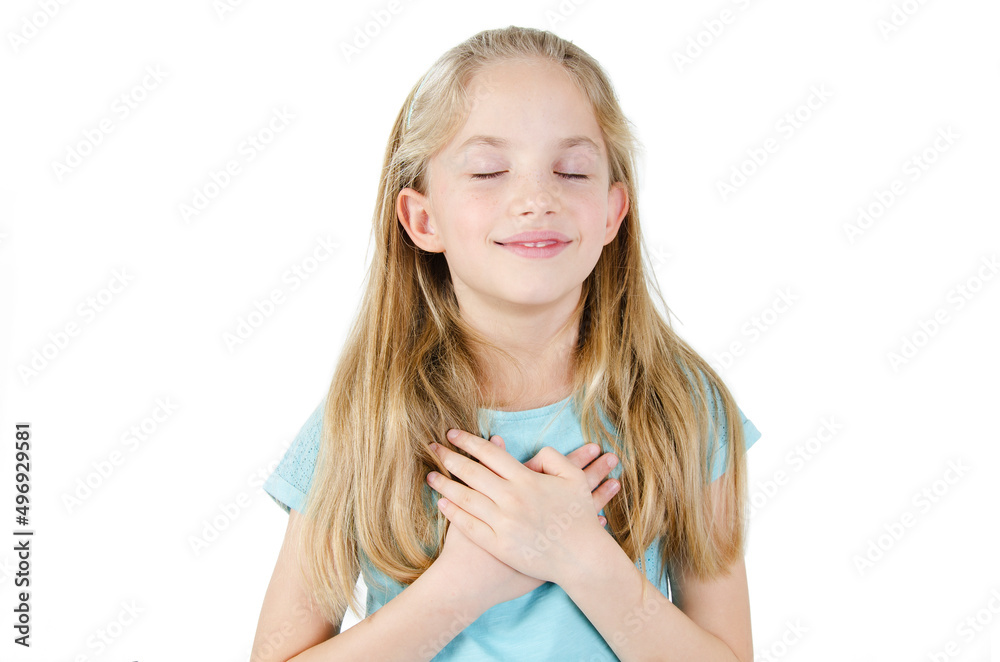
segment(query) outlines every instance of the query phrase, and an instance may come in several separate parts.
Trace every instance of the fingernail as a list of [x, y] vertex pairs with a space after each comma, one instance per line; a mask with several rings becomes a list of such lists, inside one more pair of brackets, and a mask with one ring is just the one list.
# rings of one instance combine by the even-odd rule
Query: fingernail
[[608, 481], [612, 484], [609, 487], [609, 491], [612, 493], [616, 493], [619, 489], [620, 488], [620, 484], [616, 481], [611, 480], [613, 481]]
[[452, 441], [457, 438], [458, 434], [459, 436], [459, 431], [455, 429], [452, 429], [447, 432], [447, 438]]

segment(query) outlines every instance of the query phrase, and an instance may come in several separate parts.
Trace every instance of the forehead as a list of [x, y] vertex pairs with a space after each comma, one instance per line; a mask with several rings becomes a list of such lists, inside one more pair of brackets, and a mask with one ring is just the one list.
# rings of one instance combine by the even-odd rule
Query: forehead
[[541, 147], [559, 149], [579, 148], [599, 155], [603, 153], [603, 135], [588, 95], [562, 64], [544, 58], [531, 57], [490, 63], [480, 69], [467, 81], [468, 109], [467, 114], [447, 147], [453, 154], [477, 147], [490, 147], [498, 149], [517, 149], [527, 147]]

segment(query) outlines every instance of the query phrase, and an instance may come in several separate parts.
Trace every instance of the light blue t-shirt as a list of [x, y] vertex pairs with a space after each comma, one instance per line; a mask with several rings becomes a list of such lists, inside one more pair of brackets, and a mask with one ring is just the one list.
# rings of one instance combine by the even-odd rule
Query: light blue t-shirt
[[[456, 636], [432, 659], [469, 661], [530, 660], [592, 661], [618, 659], [599, 632], [559, 585], [547, 582], [525, 595], [493, 606]], [[489, 432], [503, 437], [507, 452], [520, 462], [526, 462], [544, 446], [549, 446], [566, 455], [584, 444], [580, 421], [573, 413], [571, 396], [562, 401], [534, 409], [514, 412], [487, 410], [493, 418]], [[322, 401], [303, 426], [275, 470], [262, 487], [286, 513], [291, 507], [301, 512], [310, 484], [319, 446], [324, 404]], [[362, 574], [367, 588], [366, 617], [380, 608], [406, 588], [374, 568], [362, 551]], [[645, 552], [646, 576], [666, 597], [670, 598], [669, 569], [665, 578], [660, 576], [661, 566], [657, 539]], [[720, 425], [711, 480], [720, 477], [726, 467], [725, 422], [711, 397], [715, 419]], [[746, 448], [752, 446], [762, 435], [740, 409]], [[621, 462], [611, 472], [609, 477], [620, 478]], [[431, 488], [425, 484], [427, 502], [431, 503]], [[486, 429], [480, 429], [480, 434], [486, 439]], [[606, 417], [600, 416], [611, 429]]]

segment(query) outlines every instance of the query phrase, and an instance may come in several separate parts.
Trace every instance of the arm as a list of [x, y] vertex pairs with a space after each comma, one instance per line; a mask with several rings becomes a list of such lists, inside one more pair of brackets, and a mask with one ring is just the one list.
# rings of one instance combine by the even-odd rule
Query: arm
[[320, 614], [310, 608], [308, 593], [300, 578], [300, 556], [297, 551], [296, 543], [302, 516], [295, 510], [291, 508], [285, 535], [272, 576], [264, 597], [252, 648], [250, 662], [283, 662], [296, 653], [338, 634], [340, 623], [328, 623]]
[[424, 662], [430, 660], [456, 636], [484, 612], [485, 608], [459, 587], [447, 586], [441, 581], [440, 568], [435, 562], [407, 588], [377, 611], [344, 632], [291, 658], [295, 662], [330, 662], [334, 660], [392, 660]]
[[302, 584], [299, 572], [300, 555], [294, 547], [301, 516], [294, 509], [289, 512], [289, 524], [275, 570], [265, 596], [251, 655], [251, 662], [298, 662], [344, 660], [429, 660], [488, 607], [460, 588], [447, 583], [440, 565], [435, 562], [417, 580], [379, 610], [340, 634], [340, 623], [331, 624], [309, 606], [307, 588]]
[[[470, 452], [480, 463], [432, 443], [448, 471], [464, 480], [465, 486], [443, 476], [429, 477], [430, 484], [444, 496], [437, 503], [453, 527], [458, 526], [474, 543], [522, 574], [558, 584], [590, 621], [621, 660], [664, 660], [668, 662], [749, 662], [752, 658], [748, 594], [742, 558], [716, 580], [698, 582], [682, 576], [677, 582], [684, 610], [672, 603], [642, 575], [610, 534], [594, 522], [587, 509], [595, 502], [586, 475], [550, 446], [539, 450], [535, 471], [527, 470], [504, 450], [466, 432], [452, 429], [447, 436], [455, 446]], [[726, 523], [723, 481], [712, 483], [709, 497], [715, 507], [714, 521]], [[645, 586], [646, 600], [642, 603], [642, 590]]]
[[[753, 658], [748, 590], [744, 560], [740, 559], [731, 566], [727, 574], [708, 581], [685, 575], [676, 576], [673, 593], [677, 605], [673, 604], [641, 573], [611, 536], [605, 536], [588, 550], [586, 560], [579, 571], [560, 585], [601, 634], [620, 659], [628, 661], [662, 660], [666, 662], [697, 660], [701, 662], [751, 662]], [[713, 497], [721, 488], [721, 480], [712, 484]], [[642, 603], [641, 586], [646, 584], [646, 602]]]

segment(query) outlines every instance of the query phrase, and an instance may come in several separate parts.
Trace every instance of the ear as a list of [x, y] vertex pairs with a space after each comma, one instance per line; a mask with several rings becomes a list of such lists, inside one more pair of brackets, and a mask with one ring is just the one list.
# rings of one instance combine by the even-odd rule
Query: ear
[[429, 202], [426, 196], [412, 188], [406, 187], [399, 192], [396, 203], [397, 218], [414, 243], [422, 249], [428, 252], [442, 252], [443, 248], [439, 238], [435, 231], [429, 211]]
[[622, 222], [629, 209], [630, 203], [626, 187], [623, 182], [615, 182], [609, 191], [608, 198], [608, 212], [606, 226], [606, 233], [604, 245], [610, 243], [616, 236]]

